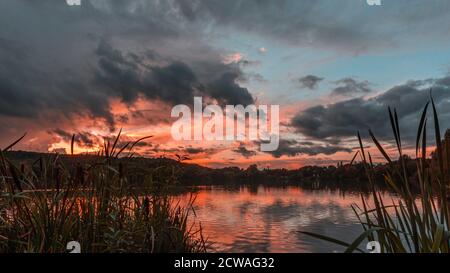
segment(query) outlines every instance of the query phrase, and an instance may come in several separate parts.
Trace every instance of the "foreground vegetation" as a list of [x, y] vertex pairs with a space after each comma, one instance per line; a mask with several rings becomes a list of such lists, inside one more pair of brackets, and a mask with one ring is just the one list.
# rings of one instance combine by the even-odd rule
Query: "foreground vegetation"
[[[393, 161], [373, 133], [368, 130], [373, 142], [388, 163], [384, 177], [386, 184], [399, 196], [399, 201], [392, 201], [392, 204], [385, 204], [374, 181], [374, 166], [370, 152], [366, 152], [359, 132], [358, 137], [360, 145], [360, 154], [371, 189], [371, 205], [362, 195], [360, 207], [356, 204], [352, 206], [364, 230], [362, 234], [351, 244], [334, 238], [308, 232], [301, 232], [308, 235], [342, 245], [347, 247], [346, 252], [358, 251], [363, 252], [359, 247], [365, 240], [372, 241], [377, 240], [380, 244], [382, 253], [448, 253], [450, 249], [449, 180], [449, 164], [448, 159], [444, 154], [440, 131], [439, 120], [433, 99], [431, 99], [434, 123], [436, 150], [433, 156], [433, 160], [427, 160], [427, 113], [429, 102], [425, 107], [419, 123], [416, 142], [416, 155], [417, 181], [413, 180], [408, 171], [404, 157], [399, 125], [396, 111], [388, 110], [399, 157], [399, 161]], [[418, 184], [418, 195], [411, 189]]]
[[40, 158], [31, 164], [18, 166], [6, 158], [4, 152], [16, 144], [20, 139], [0, 152], [0, 253], [34, 252], [45, 253], [56, 253], [67, 252], [66, 244], [71, 241], [79, 241], [82, 252], [205, 252], [205, 244], [201, 232], [201, 228], [189, 221], [192, 210], [193, 197], [186, 205], [181, 205], [169, 197], [169, 187], [176, 182], [176, 169], [171, 167], [152, 169], [143, 169], [139, 171], [139, 189], [129, 181], [136, 179], [137, 171], [129, 172], [126, 165], [118, 157], [125, 150], [131, 150], [136, 143], [127, 143], [124, 147], [116, 148], [121, 133], [113, 143], [106, 143], [96, 159], [88, 164], [65, 164], [57, 154], [47, 158]]

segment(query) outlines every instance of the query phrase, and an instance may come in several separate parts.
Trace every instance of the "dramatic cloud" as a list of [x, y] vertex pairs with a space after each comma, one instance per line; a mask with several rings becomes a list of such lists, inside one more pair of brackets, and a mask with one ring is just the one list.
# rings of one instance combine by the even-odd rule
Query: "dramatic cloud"
[[[51, 65], [36, 62], [33, 50], [24, 45], [15, 41], [7, 40], [0, 40], [0, 61], [3, 64], [0, 69], [0, 115], [27, 118], [39, 118], [43, 112], [58, 109], [61, 116], [66, 116], [70, 114], [80, 114], [86, 111], [95, 116], [104, 117], [108, 122], [112, 123], [112, 116], [109, 111], [109, 106], [105, 96], [87, 87], [81, 74], [72, 71], [70, 68], [62, 67], [56, 68]], [[80, 78], [74, 79], [76, 76], [80, 76]], [[80, 66], [80, 71], [84, 68]], [[45, 57], [49, 59], [50, 55]]]
[[72, 139], [73, 135], [75, 135], [75, 136], [74, 140], [76, 144], [86, 148], [92, 148], [102, 143], [103, 140], [99, 137], [88, 132], [79, 132], [75, 134], [71, 133], [68, 132], [61, 129], [56, 129], [52, 131], [49, 131], [50, 134], [58, 136], [63, 140], [66, 142], [70, 143]]
[[149, 60], [143, 56], [138, 56], [134, 55], [126, 57], [119, 51], [114, 49], [109, 45], [103, 42], [96, 51], [100, 58], [98, 64], [99, 69], [96, 74], [96, 79], [95, 83], [102, 87], [107, 87], [109, 92], [120, 97], [126, 102], [130, 103], [135, 101], [140, 93], [151, 99], [158, 99], [172, 103], [183, 103], [190, 99], [191, 100], [200, 84], [195, 74], [187, 64], [180, 62], [174, 62], [164, 66], [148, 65]]
[[313, 156], [321, 154], [330, 155], [334, 154], [340, 151], [347, 152], [351, 152], [352, 150], [348, 148], [342, 147], [335, 145], [328, 144], [324, 145], [317, 144], [310, 142], [299, 142], [295, 140], [291, 139], [281, 139], [279, 145], [278, 149], [274, 151], [266, 152], [270, 154], [275, 158], [279, 158], [283, 156], [293, 157], [298, 155], [305, 154], [303, 155]]
[[[102, 145], [106, 142], [114, 143], [118, 135], [108, 135], [102, 136], [93, 134], [89, 132], [81, 131], [71, 132], [61, 129], [55, 129], [47, 132], [54, 136], [59, 137], [63, 141], [70, 144], [74, 135], [74, 144], [83, 149], [95, 149]], [[123, 147], [129, 143], [134, 143], [137, 139], [125, 135], [121, 135], [117, 143], [117, 147]], [[134, 145], [135, 148], [152, 146], [151, 144], [145, 141], [140, 141]]]
[[298, 80], [302, 88], [312, 89], [316, 89], [318, 85], [318, 83], [322, 81], [324, 78], [312, 75], [308, 75], [303, 77]]
[[[207, 0], [169, 0], [165, 1], [139, 0], [82, 0], [82, 5], [69, 7], [64, 0], [2, 0], [0, 13], [0, 144], [3, 148], [27, 131], [27, 136], [16, 149], [43, 150], [67, 148], [74, 132], [78, 148], [92, 149], [119, 128], [131, 136], [146, 135], [150, 131], [159, 141], [145, 151], [158, 157], [162, 153], [178, 153], [183, 149], [194, 156], [205, 158], [222, 149], [209, 144], [198, 148], [170, 141], [170, 109], [175, 103], [191, 104], [193, 96], [203, 96], [205, 103], [232, 104], [254, 104], [257, 96], [263, 104], [301, 104], [302, 111], [291, 121], [294, 129], [305, 136], [305, 143], [284, 141], [274, 157], [325, 154], [348, 150], [340, 142], [354, 136], [356, 131], [372, 127], [383, 139], [390, 137], [386, 106], [391, 105], [398, 108], [403, 136], [412, 139], [420, 110], [428, 98], [427, 90], [431, 85], [442, 119], [442, 128], [448, 127], [450, 77], [410, 81], [372, 99], [372, 85], [362, 79], [367, 79], [379, 86], [388, 86], [395, 79], [411, 78], [421, 74], [432, 75], [437, 67], [448, 62], [450, 9], [446, 0], [423, 1], [419, 0], [386, 1], [381, 8], [370, 7], [362, 0], [321, 1], [301, 0]], [[346, 75], [355, 75], [331, 83], [331, 104], [311, 107], [322, 94], [290, 93], [293, 82], [285, 81], [298, 73], [307, 76], [296, 80], [296, 84], [311, 91], [326, 83], [319, 77], [338, 79]], [[226, 156], [248, 161], [263, 157], [274, 159], [267, 154], [252, 151], [248, 146], [230, 146], [224, 148]], [[407, 65], [430, 59], [417, 69], [409, 71]], [[282, 119], [292, 116], [292, 111], [282, 105]], [[393, 76], [386, 76], [392, 70], [379, 71], [380, 65], [392, 66]], [[289, 133], [282, 131], [282, 140]]]
[[254, 101], [253, 98], [246, 88], [241, 87], [237, 83], [239, 76], [238, 74], [232, 72], [228, 72], [223, 74], [217, 79], [207, 85], [208, 94], [214, 98], [218, 99], [221, 104], [230, 104], [235, 105], [240, 104], [244, 105], [253, 104]]
[[344, 78], [334, 82], [338, 86], [332, 90], [332, 95], [339, 95], [343, 96], [346, 95], [361, 94], [370, 93], [372, 90], [368, 81], [358, 81], [352, 78], [348, 77], [349, 78]]
[[189, 1], [177, 0], [181, 13], [191, 22], [209, 22], [223, 28], [230, 27], [237, 31], [259, 35], [267, 39], [271, 39], [297, 46], [311, 46], [353, 53], [357, 54], [366, 51], [388, 48], [419, 42], [423, 44], [433, 42], [434, 38], [444, 37], [448, 34], [446, 28], [434, 28], [428, 26], [445, 25], [450, 24], [450, 9], [442, 8], [448, 4], [443, 0], [430, 1], [412, 0], [387, 1], [382, 8], [376, 9], [370, 6], [364, 1], [346, 0], [336, 1], [331, 0], [313, 1], [306, 0], [302, 1], [294, 0], [273, 1], [269, 0], [247, 0], [227, 1], [217, 0], [203, 1], [199, 0]]
[[370, 128], [380, 137], [386, 139], [392, 139], [388, 111], [388, 105], [397, 109], [402, 136], [408, 140], [413, 140], [416, 132], [421, 112], [426, 103], [429, 99], [429, 85], [426, 83], [432, 83], [433, 94], [441, 119], [441, 127], [444, 129], [450, 127], [450, 87], [449, 76], [444, 78], [421, 81], [410, 81], [402, 85], [396, 86], [382, 94], [371, 99], [357, 98], [343, 101], [328, 105], [320, 105], [308, 108], [295, 116], [292, 120], [292, 125], [297, 131], [305, 136], [326, 141], [339, 139], [345, 137], [354, 137], [358, 130], [364, 131]]
[[240, 154], [244, 157], [247, 158], [249, 158], [256, 155], [257, 153], [255, 151], [249, 150], [245, 147], [245, 145], [241, 143], [239, 147], [238, 148], [233, 150], [233, 152]]
[[[202, 34], [193, 26], [184, 26], [185, 19], [176, 16], [179, 12], [172, 2], [162, 3], [151, 1], [83, 1], [83, 6], [70, 8], [62, 1], [49, 1], [43, 0], [37, 5], [29, 1], [6, 1], [0, 12], [0, 25], [9, 26], [14, 22], [14, 28], [5, 27], [0, 29], [0, 114], [7, 117], [17, 117], [43, 119], [42, 115], [47, 112], [53, 116], [56, 122], [59, 117], [71, 118], [75, 115], [81, 115], [104, 119], [111, 129], [115, 126], [116, 118], [111, 110], [110, 99], [119, 99], [128, 104], [134, 103], [140, 95], [151, 100], [159, 100], [170, 105], [180, 103], [191, 103], [194, 94], [212, 98], [223, 104], [249, 104], [253, 102], [253, 98], [249, 91], [237, 82], [245, 77], [238, 64], [222, 64], [219, 51], [208, 46], [200, 39], [196, 39]], [[185, 44], [189, 45], [180, 50], [180, 46]]]
[[205, 149], [201, 148], [187, 147], [186, 149], [186, 153], [187, 152], [190, 154], [198, 154], [205, 153], [206, 151]]

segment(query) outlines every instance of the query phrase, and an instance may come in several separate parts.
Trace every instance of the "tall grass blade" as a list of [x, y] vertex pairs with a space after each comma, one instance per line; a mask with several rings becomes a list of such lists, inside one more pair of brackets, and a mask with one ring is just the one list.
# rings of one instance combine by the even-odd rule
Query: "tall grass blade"
[[24, 133], [22, 136], [11, 144], [4, 148], [3, 151], [7, 151], [14, 147], [17, 143], [18, 143], [25, 137], [27, 133]]
[[[301, 233], [315, 238], [339, 245], [343, 246], [348, 248], [349, 247], [353, 245], [351, 244], [334, 238], [319, 234], [310, 232], [302, 231], [298, 231]], [[358, 248], [353, 249], [355, 250], [363, 253], [365, 252]]]

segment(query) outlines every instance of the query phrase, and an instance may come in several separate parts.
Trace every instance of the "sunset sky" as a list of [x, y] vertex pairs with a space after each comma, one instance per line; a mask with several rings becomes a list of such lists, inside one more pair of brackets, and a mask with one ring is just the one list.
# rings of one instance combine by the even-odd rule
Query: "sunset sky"
[[[442, 131], [450, 126], [450, 2], [446, 0], [382, 0], [382, 6], [370, 6], [363, 0], [239, 0], [172, 0], [162, 1], [128, 0], [82, 0], [82, 6], [68, 6], [64, 0], [1, 0], [0, 8], [0, 148], [4, 148], [26, 132], [26, 136], [14, 150], [49, 151], [60, 152], [69, 151], [72, 134], [76, 134], [76, 153], [97, 151], [105, 138], [110, 138], [123, 128], [123, 142], [150, 135], [155, 136], [135, 149], [142, 156], [173, 156], [177, 154], [189, 155], [193, 162], [212, 167], [249, 166], [295, 168], [313, 164], [326, 165], [350, 160], [357, 149], [356, 132], [360, 129], [370, 147], [366, 129], [371, 128], [379, 138], [392, 147], [392, 138], [387, 107], [397, 108], [403, 137], [407, 148], [413, 147], [421, 111], [428, 99], [431, 87], [440, 116]], [[280, 104], [281, 136], [279, 149], [272, 152], [261, 152], [257, 143], [248, 141], [240, 142], [174, 141], [169, 131], [175, 119], [170, 117], [172, 106], [179, 104], [192, 105], [194, 96], [202, 96], [205, 100], [223, 106], [227, 104]], [[375, 160], [381, 156], [375, 152]]]

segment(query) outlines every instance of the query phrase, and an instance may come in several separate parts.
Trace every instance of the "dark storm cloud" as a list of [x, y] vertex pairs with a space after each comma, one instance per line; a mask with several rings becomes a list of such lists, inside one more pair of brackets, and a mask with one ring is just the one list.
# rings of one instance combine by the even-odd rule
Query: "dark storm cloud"
[[186, 153], [187, 152], [190, 154], [200, 154], [206, 152], [206, 150], [202, 148], [187, 147], [186, 149]]
[[220, 64], [216, 64], [214, 67], [217, 71], [210, 71], [210, 76], [204, 78], [204, 82], [198, 78], [196, 74], [188, 64], [177, 61], [168, 64], [164, 66], [154, 65], [148, 65], [148, 60], [145, 55], [131, 55], [125, 56], [119, 50], [113, 49], [107, 42], [102, 42], [97, 50], [99, 57], [99, 69], [96, 74], [96, 83], [109, 88], [111, 92], [117, 93], [127, 102], [132, 102], [137, 98], [138, 94], [142, 94], [151, 99], [159, 99], [173, 104], [184, 103], [192, 103], [194, 95], [207, 96], [216, 99], [222, 104], [242, 104], [247, 105], [254, 102], [253, 98], [247, 89], [240, 86], [237, 82], [242, 73], [236, 66]]
[[246, 148], [244, 144], [240, 144], [240, 146], [236, 149], [235, 149], [232, 151], [241, 155], [246, 158], [249, 158], [256, 155], [257, 153], [255, 151], [249, 150]]
[[261, 61], [254, 60], [242, 59], [237, 62], [237, 64], [241, 65], [243, 67], [254, 67], [261, 66]]
[[121, 51], [114, 49], [107, 43], [103, 41], [99, 46], [96, 52], [99, 58], [95, 81], [99, 88], [107, 87], [109, 92], [116, 95], [121, 98], [126, 102], [131, 103], [135, 101], [140, 93], [151, 99], [159, 99], [167, 102], [176, 103], [185, 102], [192, 99], [196, 89], [200, 85], [195, 74], [187, 64], [180, 62], [174, 62], [164, 66], [148, 65], [144, 63], [147, 59], [143, 56], [138, 56], [134, 55], [124, 56]]
[[332, 90], [332, 95], [350, 95], [357, 94], [355, 95], [361, 94], [370, 93], [372, 90], [368, 81], [358, 81], [352, 78], [349, 77], [333, 82], [338, 86]]
[[429, 98], [430, 82], [433, 90], [433, 94], [440, 117], [442, 130], [450, 127], [450, 93], [449, 76], [444, 78], [421, 81], [410, 81], [402, 85], [396, 86], [376, 97], [367, 99], [361, 98], [356, 98], [343, 101], [328, 105], [320, 105], [308, 108], [295, 116], [291, 121], [291, 125], [300, 133], [306, 136], [326, 141], [331, 139], [335, 140], [341, 138], [350, 137], [354, 137], [358, 130], [365, 131], [370, 128], [374, 131], [377, 136], [384, 139], [392, 139], [388, 111], [388, 106], [397, 109], [402, 135], [406, 140], [413, 140], [416, 132], [422, 110]]
[[[446, 25], [448, 10], [441, 8], [446, 2], [432, 4], [414, 1], [415, 9], [402, 10], [407, 2], [397, 1], [379, 11], [352, 0], [342, 1], [264, 1], [249, 0], [223, 1], [219, 0], [201, 1], [154, 1], [84, 0], [81, 7], [68, 7], [64, 1], [43, 0], [38, 2], [22, 0], [4, 0], [0, 12], [0, 61], [0, 115], [17, 117], [38, 118], [43, 110], [59, 112], [60, 116], [70, 117], [74, 114], [84, 114], [104, 118], [110, 126], [114, 126], [114, 117], [111, 113], [108, 99], [115, 97], [131, 103], [139, 93], [171, 103], [183, 101], [196, 92], [217, 99], [220, 103], [245, 104], [254, 102], [250, 92], [237, 82], [245, 77], [237, 64], [224, 65], [220, 60], [221, 52], [206, 45], [204, 36], [207, 26], [216, 26], [215, 31], [220, 32], [229, 27], [238, 32], [258, 34], [266, 38], [297, 45], [319, 45], [335, 49], [356, 52], [370, 48], [395, 44], [395, 36], [388, 35], [398, 27], [409, 23], [413, 31], [432, 35], [441, 34], [437, 28], [426, 28], [430, 25]], [[379, 24], [380, 13], [391, 21]], [[405, 34], [401, 37], [420, 37], [416, 33], [409, 35]], [[344, 16], [335, 16], [338, 10]], [[423, 13], [436, 15], [424, 17]], [[325, 17], [329, 23], [324, 24]]]
[[317, 144], [310, 142], [299, 142], [295, 140], [291, 139], [280, 139], [278, 150], [267, 152], [265, 152], [271, 154], [274, 158], [279, 158], [283, 156], [293, 157], [302, 154], [313, 156], [321, 154], [330, 155], [334, 154], [340, 151], [347, 152], [351, 152], [351, 149], [335, 145], [330, 144], [320, 145], [322, 144]]
[[[5, 0], [0, 11], [0, 63], [0, 115], [9, 117], [40, 118], [44, 112], [51, 112], [56, 123], [59, 117], [71, 118], [75, 115], [88, 115], [92, 117], [103, 118], [112, 129], [115, 125], [115, 119], [110, 108], [110, 99], [117, 98], [126, 103], [133, 103], [140, 94], [150, 99], [157, 99], [170, 104], [192, 101], [192, 95], [197, 94], [216, 99], [221, 103], [248, 104], [253, 102], [253, 97], [247, 89], [240, 86], [237, 80], [246, 77], [237, 64], [226, 65], [221, 62], [221, 53], [206, 45], [200, 38], [202, 34], [196, 26], [187, 25], [173, 1], [84, 1], [81, 7], [68, 7], [64, 1], [55, 1], [43, 0], [38, 3], [22, 0]], [[187, 5], [182, 13], [187, 14]]]
[[408, 0], [386, 1], [381, 8], [375, 8], [367, 5], [366, 1], [344, 0], [337, 1], [331, 0], [312, 1], [286, 0], [277, 1], [265, 0], [237, 0], [233, 1], [213, 0], [206, 1], [196, 0], [191, 1], [175, 0], [182, 14], [191, 21], [201, 23], [210, 22], [219, 27], [231, 27], [237, 31], [259, 35], [267, 39], [272, 39], [293, 45], [320, 47], [355, 54], [376, 49], [391, 48], [413, 42], [432, 43], [433, 38], [447, 37], [447, 29], [429, 27], [435, 25], [448, 25], [450, 21], [448, 2], [444, 0], [427, 1], [415, 0]]
[[217, 99], [224, 104], [230, 104], [235, 105], [239, 104], [246, 105], [253, 104], [254, 100], [252, 96], [247, 89], [240, 86], [237, 82], [239, 78], [239, 74], [231, 72], [226, 72], [217, 79], [213, 81], [207, 85], [208, 92], [212, 97]]
[[223, 150], [223, 148], [217, 147], [207, 148], [195, 147], [189, 146], [187, 147], [179, 147], [178, 152], [181, 153], [181, 154], [186, 152], [191, 155], [198, 155], [202, 154], [202, 156], [204, 156], [208, 157]]
[[[10, 113], [17, 116], [24, 117], [33, 116], [35, 112], [34, 108], [39, 106], [32, 96], [34, 92], [31, 87], [25, 87], [25, 90], [21, 90], [22, 84], [28, 80], [19, 76], [21, 67], [17, 64], [24, 59], [26, 52], [21, 47], [17, 47], [13, 41], [2, 39], [0, 39], [0, 60], [2, 64], [0, 67], [0, 114], [8, 114]], [[31, 106], [23, 109], [23, 104]]]
[[[86, 111], [92, 115], [104, 118], [109, 124], [113, 124], [113, 118], [109, 110], [109, 106], [105, 96], [88, 88], [82, 77], [75, 79], [74, 77], [79, 74], [71, 69], [66, 67], [60, 67], [58, 72], [52, 66], [35, 62], [32, 49], [17, 42], [2, 40], [0, 50], [0, 61], [2, 65], [0, 68], [0, 115], [15, 117], [32, 118], [39, 118], [42, 112], [58, 109], [61, 116], [69, 116], [73, 114], [79, 114]], [[45, 62], [52, 56], [45, 56]]]
[[319, 77], [314, 75], [308, 75], [303, 77], [298, 80], [302, 88], [306, 88], [311, 90], [316, 89], [318, 85], [324, 78]]
[[74, 134], [61, 129], [55, 129], [51, 131], [48, 132], [52, 135], [55, 135], [60, 137], [65, 141], [70, 143], [72, 140], [73, 135], [76, 135], [75, 136], [74, 140], [76, 144], [82, 147], [90, 148], [94, 147], [94, 146], [102, 143], [102, 139], [97, 136], [92, 134], [88, 132], [78, 132]]
[[[102, 136], [96, 135], [86, 131], [79, 131], [71, 132], [59, 128], [57, 129], [49, 130], [47, 131], [50, 135], [60, 137], [64, 141], [70, 144], [74, 136], [74, 144], [79, 147], [88, 149], [95, 148], [102, 145], [106, 142], [113, 143], [116, 141], [117, 135], [106, 135]], [[121, 148], [126, 146], [130, 147], [130, 143], [134, 143], [133, 147], [137, 148], [142, 147], [152, 147], [152, 144], [148, 141], [142, 141], [135, 143], [138, 139], [124, 135], [121, 135], [117, 143], [117, 147]]]

